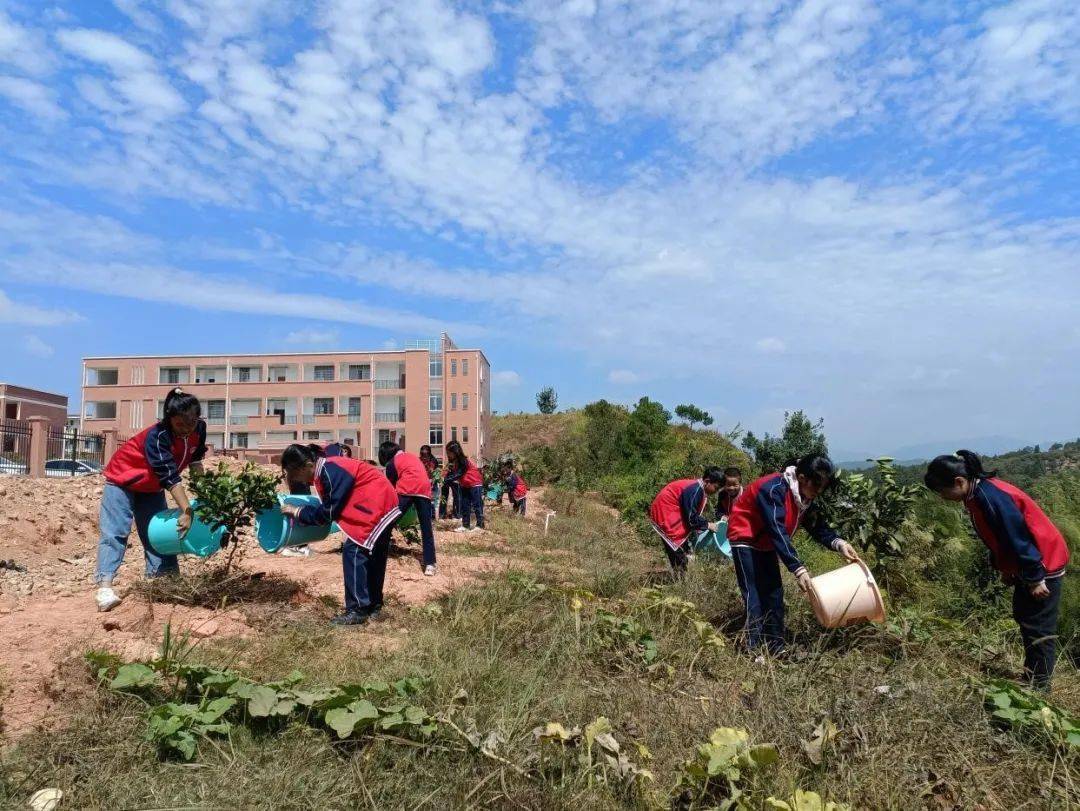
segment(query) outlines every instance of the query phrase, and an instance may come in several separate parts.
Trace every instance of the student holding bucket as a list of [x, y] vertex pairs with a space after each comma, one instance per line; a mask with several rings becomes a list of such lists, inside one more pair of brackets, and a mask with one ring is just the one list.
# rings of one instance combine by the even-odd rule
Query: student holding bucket
[[465, 454], [459, 442], [454, 440], [445, 445], [448, 465], [446, 481], [457, 485], [462, 524], [453, 531], [464, 532], [472, 531], [471, 525], [472, 513], [476, 515], [476, 530], [481, 530], [485, 527], [484, 516], [484, 486], [483, 477], [479, 469]]
[[528, 487], [523, 477], [516, 473], [512, 462], [506, 462], [500, 469], [500, 480], [507, 495], [514, 515], [525, 516], [526, 512]]
[[411, 506], [415, 511], [420, 527], [422, 542], [423, 568], [425, 576], [436, 576], [436, 560], [431, 491], [431, 483], [426, 469], [420, 458], [404, 451], [395, 442], [387, 441], [381, 444], [379, 450], [379, 460], [385, 469], [386, 476], [397, 492], [399, 500], [399, 508], [403, 515]]
[[436, 474], [439, 467], [439, 460], [434, 456], [430, 445], [423, 445], [420, 449], [419, 458], [424, 467], [431, 485], [431, 496], [433, 509], [439, 497], [439, 483]]
[[104, 612], [114, 608], [122, 601], [111, 586], [124, 558], [133, 521], [144, 550], [147, 577], [155, 577], [179, 572], [176, 555], [159, 555], [150, 545], [147, 529], [152, 517], [167, 509], [165, 490], [170, 493], [181, 511], [176, 523], [181, 537], [190, 529], [193, 517], [191, 505], [181, 480], [181, 474], [188, 467], [199, 470], [206, 453], [206, 423], [200, 419], [201, 407], [197, 398], [176, 387], [166, 396], [162, 420], [140, 432], [119, 447], [104, 469], [105, 484], [99, 514], [100, 537], [97, 556], [96, 581], [98, 587], [95, 598], [98, 610]]
[[288, 482], [313, 485], [322, 503], [315, 505], [281, 505], [282, 513], [293, 516], [302, 525], [325, 525], [335, 520], [346, 537], [342, 552], [345, 599], [345, 611], [331, 620], [334, 625], [361, 625], [379, 613], [383, 603], [383, 591], [391, 531], [401, 514], [395, 488], [379, 470], [366, 462], [348, 457], [325, 457], [319, 447], [292, 444], [282, 453], [281, 465]]
[[[344, 443], [331, 442], [327, 444], [321, 451], [322, 455], [329, 457], [340, 456], [352, 458], [352, 450], [350, 446]], [[311, 549], [307, 544], [282, 548], [279, 553], [284, 557], [310, 557]], [[302, 483], [289, 483], [290, 495], [311, 495], [311, 485]], [[318, 446], [312, 445], [312, 447], [318, 451]]]
[[700, 479], [684, 479], [671, 482], [662, 489], [652, 502], [649, 513], [653, 528], [663, 541], [663, 547], [673, 571], [677, 575], [684, 573], [692, 553], [692, 538], [704, 531], [716, 531], [718, 524], [708, 522], [704, 515], [708, 497], [717, 493], [723, 484], [723, 472], [717, 467], [708, 467]]
[[814, 540], [853, 562], [859, 560], [855, 549], [830, 528], [813, 504], [814, 500], [831, 482], [835, 474], [831, 461], [825, 455], [811, 454], [799, 459], [781, 472], [763, 477], [754, 482], [737, 497], [729, 515], [728, 533], [739, 587], [745, 604], [747, 644], [752, 651], [764, 645], [772, 653], [779, 653], [784, 647], [784, 611], [783, 588], [779, 565], [781, 561], [795, 577], [804, 593], [811, 589], [811, 575], [796, 553], [791, 538], [801, 524]]
[[963, 503], [980, 538], [990, 551], [991, 562], [1006, 582], [1013, 585], [1013, 616], [1019, 626], [1025, 652], [1024, 675], [1038, 689], [1048, 691], [1056, 661], [1057, 626], [1062, 589], [1062, 579], [1069, 561], [1069, 552], [1062, 534], [1033, 499], [1024, 491], [996, 477], [996, 472], [986, 472], [979, 457], [971, 451], [961, 450], [953, 454], [938, 456], [929, 465], [924, 478], [925, 485], [945, 500]]

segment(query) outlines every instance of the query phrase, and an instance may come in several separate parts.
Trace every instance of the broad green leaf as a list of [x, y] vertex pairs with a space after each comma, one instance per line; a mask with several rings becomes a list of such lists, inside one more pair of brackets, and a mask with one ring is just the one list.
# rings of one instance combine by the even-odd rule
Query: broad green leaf
[[404, 721], [403, 714], [395, 712], [381, 718], [378, 724], [379, 728], [386, 730], [395, 729], [403, 725]]
[[278, 692], [271, 688], [264, 686], [256, 686], [248, 700], [248, 712], [253, 717], [266, 717], [271, 714], [278, 701]]
[[193, 735], [186, 731], [180, 731], [166, 742], [167, 746], [175, 750], [181, 754], [184, 759], [189, 761], [194, 758], [196, 751], [196, 741]]
[[779, 758], [779, 752], [776, 746], [772, 744], [765, 744], [761, 745], [756, 745], [750, 748], [749, 755], [754, 764], [758, 766], [767, 766], [778, 762]]
[[157, 673], [145, 664], [137, 663], [123, 665], [118, 669], [117, 674], [110, 683], [110, 688], [117, 690], [150, 687], [157, 683]]

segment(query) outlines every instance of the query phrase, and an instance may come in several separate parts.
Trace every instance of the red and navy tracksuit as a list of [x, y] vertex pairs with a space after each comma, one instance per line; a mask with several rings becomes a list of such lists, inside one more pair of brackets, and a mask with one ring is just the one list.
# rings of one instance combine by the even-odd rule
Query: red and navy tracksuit
[[[1010, 483], [994, 478], [979, 478], [972, 481], [971, 490], [963, 502], [977, 534], [990, 551], [991, 563], [1007, 583], [1014, 584], [1013, 614], [1020, 628], [1025, 651], [1025, 674], [1039, 688], [1048, 689], [1056, 661], [1057, 628], [1063, 576], [1069, 561], [1069, 550], [1062, 534], [1030, 496]], [[1031, 596], [1031, 587], [1044, 582], [1050, 593], [1044, 600]]]
[[432, 487], [427, 468], [418, 456], [400, 450], [386, 465], [385, 472], [388, 479], [394, 486], [399, 498], [399, 508], [403, 514], [411, 507], [415, 508], [421, 530], [424, 567], [436, 564], [435, 544], [433, 526]]
[[514, 514], [525, 515], [528, 489], [528, 487], [522, 476], [512, 472], [504, 482], [505, 491], [508, 497]]
[[[333, 442], [326, 445], [323, 452], [326, 457], [337, 457], [346, 455], [343, 451], [343, 446], [341, 443]], [[290, 483], [290, 495], [311, 495], [311, 486], [303, 483]]]
[[308, 525], [323, 525], [336, 521], [346, 538], [342, 551], [346, 612], [362, 614], [377, 612], [382, 606], [385, 575], [391, 532], [401, 514], [397, 491], [380, 470], [365, 461], [341, 456], [330, 458], [320, 458], [316, 464], [314, 486], [321, 503], [302, 507], [298, 516], [298, 522]]
[[123, 560], [133, 522], [144, 549], [147, 577], [178, 572], [177, 558], [171, 555], [160, 555], [150, 546], [147, 531], [150, 519], [167, 508], [164, 491], [181, 482], [181, 474], [190, 464], [203, 461], [206, 453], [206, 423], [200, 419], [194, 432], [186, 437], [174, 436], [165, 420], [150, 426], [122, 444], [109, 460], [103, 472], [106, 480], [99, 515], [100, 534], [96, 578], [99, 584], [111, 583]]
[[729, 515], [728, 532], [738, 583], [745, 603], [747, 643], [752, 650], [764, 644], [772, 652], [778, 652], [784, 648], [784, 612], [783, 587], [779, 565], [780, 560], [796, 576], [806, 569], [793, 547], [792, 536], [801, 524], [813, 539], [826, 548], [835, 550], [840, 537], [824, 520], [819, 510], [810, 505], [801, 509], [783, 474], [773, 474], [759, 479], [744, 489], [736, 499]]
[[729, 516], [732, 508], [739, 495], [741, 495], [744, 488], [740, 487], [738, 492], [734, 494], [730, 494], [724, 490], [720, 491], [717, 497], [715, 516], [716, 520], [718, 521]]
[[650, 518], [654, 529], [663, 541], [663, 546], [673, 570], [678, 573], [686, 569], [688, 555], [692, 550], [692, 537], [708, 529], [708, 522], [704, 515], [707, 499], [702, 480], [684, 479], [672, 482], [665, 486], [655, 498], [650, 507]]
[[455, 466], [451, 467], [445, 480], [450, 483], [457, 483], [458, 489], [462, 526], [467, 529], [471, 527], [471, 515], [475, 512], [478, 528], [484, 528], [483, 485], [483, 477], [476, 465], [466, 457]]

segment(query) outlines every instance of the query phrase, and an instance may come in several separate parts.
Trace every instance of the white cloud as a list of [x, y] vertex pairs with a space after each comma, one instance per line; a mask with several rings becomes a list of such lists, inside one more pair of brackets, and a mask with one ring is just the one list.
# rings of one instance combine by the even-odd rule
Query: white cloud
[[755, 348], [760, 352], [764, 354], [783, 354], [786, 350], [786, 344], [782, 339], [775, 337], [766, 337], [756, 341]]
[[6, 64], [31, 74], [45, 74], [53, 65], [51, 52], [40, 32], [16, 23], [0, 9], [0, 64]]
[[522, 379], [518, 372], [511, 370], [501, 370], [492, 374], [492, 380], [495, 385], [505, 387], [517, 387], [522, 383]]
[[81, 321], [82, 317], [76, 313], [66, 310], [47, 309], [16, 301], [7, 296], [4, 291], [0, 289], [0, 324], [9, 324], [40, 327], [62, 325]]
[[57, 103], [51, 90], [47, 87], [35, 81], [18, 77], [6, 76], [0, 76], [0, 95], [26, 111], [41, 118], [49, 120], [56, 120], [66, 117], [66, 113]]
[[622, 369], [616, 369], [609, 372], [607, 378], [609, 383], [621, 385], [625, 385], [638, 383], [641, 379], [639, 375], [631, 371]]
[[339, 333], [334, 330], [323, 330], [312, 328], [293, 330], [286, 335], [284, 341], [288, 344], [315, 346], [332, 346], [339, 343]]
[[32, 334], [24, 337], [22, 344], [24, 350], [29, 354], [37, 357], [44, 358], [50, 357], [55, 353], [55, 349], [37, 336]]

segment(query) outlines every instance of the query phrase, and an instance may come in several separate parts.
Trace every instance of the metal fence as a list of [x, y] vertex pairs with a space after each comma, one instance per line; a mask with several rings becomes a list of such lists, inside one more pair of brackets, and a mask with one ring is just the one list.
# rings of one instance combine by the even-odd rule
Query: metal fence
[[102, 434], [80, 432], [71, 428], [50, 429], [47, 438], [45, 473], [47, 477], [70, 477], [100, 473], [106, 461], [104, 458], [105, 444]]
[[31, 436], [31, 426], [29, 422], [13, 420], [0, 420], [0, 474], [29, 474], [29, 468]]

